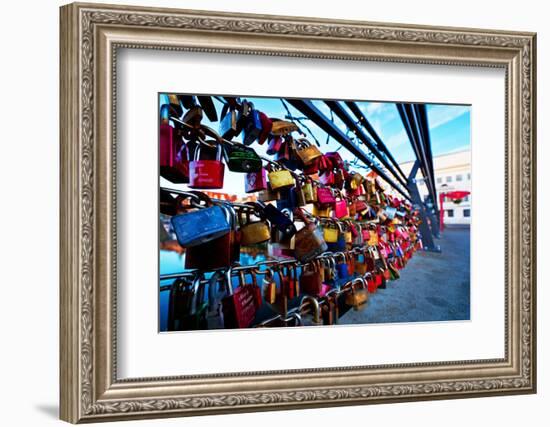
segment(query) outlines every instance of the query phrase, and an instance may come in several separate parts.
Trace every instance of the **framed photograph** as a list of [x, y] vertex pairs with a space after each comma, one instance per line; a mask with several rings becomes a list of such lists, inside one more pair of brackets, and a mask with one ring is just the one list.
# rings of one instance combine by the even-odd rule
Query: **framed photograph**
[[73, 423], [512, 394], [536, 392], [536, 255], [535, 34], [527, 33], [105, 5], [73, 4], [61, 7], [61, 220], [60, 347], [61, 418]]

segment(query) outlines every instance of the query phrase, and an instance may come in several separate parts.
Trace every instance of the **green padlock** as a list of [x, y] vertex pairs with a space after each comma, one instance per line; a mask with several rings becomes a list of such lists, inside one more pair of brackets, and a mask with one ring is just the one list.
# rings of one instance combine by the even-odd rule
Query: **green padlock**
[[262, 171], [262, 160], [253, 148], [246, 146], [242, 144], [233, 142], [233, 143], [224, 145], [224, 155], [229, 171], [246, 173]]

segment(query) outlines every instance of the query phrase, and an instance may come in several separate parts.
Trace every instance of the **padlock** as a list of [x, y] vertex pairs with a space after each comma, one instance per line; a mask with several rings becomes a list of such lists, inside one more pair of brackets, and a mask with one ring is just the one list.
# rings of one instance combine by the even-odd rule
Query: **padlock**
[[246, 212], [246, 219], [243, 223], [241, 215], [238, 216], [241, 223], [241, 245], [245, 246], [262, 243], [270, 240], [271, 234], [270, 226], [263, 217], [263, 210], [257, 204], [255, 211], [259, 217], [259, 221], [250, 222], [250, 214], [248, 210]]
[[334, 208], [335, 202], [336, 204], [336, 199], [331, 189], [327, 187], [319, 187], [317, 190], [317, 204], [322, 207], [326, 207], [328, 206], [332, 208]]
[[262, 291], [263, 297], [265, 302], [269, 304], [276, 304], [277, 288], [276, 283], [274, 279], [273, 272], [269, 267], [264, 272], [264, 277], [262, 283]]
[[396, 262], [394, 261], [390, 261], [388, 260], [387, 262], [388, 270], [390, 274], [390, 280], [396, 280], [400, 278], [400, 274], [397, 267], [396, 266]]
[[268, 181], [266, 190], [262, 190], [258, 193], [257, 198], [259, 201], [264, 202], [280, 200], [281, 197], [279, 192], [277, 191], [272, 190], [271, 186], [270, 185]]
[[333, 186], [338, 189], [341, 190], [344, 188], [345, 180], [346, 173], [344, 169], [336, 169], [334, 173], [334, 181]]
[[[356, 231], [356, 235], [354, 239], [353, 238], [352, 246], [355, 247], [360, 247], [364, 245], [364, 240], [363, 231], [362, 227], [360, 223], [354, 223], [353, 226], [354, 226]], [[353, 233], [353, 228], [352, 230], [352, 235]]]
[[379, 239], [377, 231], [373, 229], [370, 229], [369, 232], [369, 237], [367, 243], [370, 246], [377, 246], [379, 242]]
[[220, 134], [223, 139], [230, 140], [235, 137], [238, 133], [237, 128], [237, 112], [234, 107], [229, 107], [229, 108], [223, 117], [220, 122], [219, 131]]
[[253, 148], [238, 143], [224, 144], [224, 156], [229, 170], [233, 172], [241, 172], [245, 173], [254, 172], [260, 172], [262, 168], [262, 160]]
[[331, 165], [332, 169], [339, 170], [343, 170], [345, 169], [345, 165], [341, 156], [336, 150], [335, 152], [328, 152], [325, 154], [325, 158], [328, 159]]
[[367, 289], [369, 293], [375, 293], [377, 289], [377, 287], [374, 276], [369, 272], [368, 272], [364, 274], [363, 277], [366, 281], [367, 285]]
[[328, 257], [322, 259], [323, 266], [322, 271], [324, 272], [320, 275], [323, 283], [329, 284], [334, 282], [337, 276], [336, 265], [336, 261], [334, 256]]
[[356, 264], [355, 257], [351, 252], [347, 252], [345, 253], [346, 263], [348, 267], [348, 273], [351, 277], [352, 276], [354, 275], [356, 270], [355, 269]]
[[364, 253], [359, 255], [358, 255], [355, 262], [355, 273], [359, 274], [360, 275], [364, 275], [367, 271], [367, 264], [365, 260], [365, 256]]
[[248, 146], [258, 139], [262, 131], [262, 123], [261, 123], [259, 111], [255, 109], [252, 103], [249, 103], [250, 112], [245, 119], [244, 117], [243, 132], [243, 143]]
[[323, 238], [323, 233], [319, 227], [307, 218], [302, 209], [299, 208], [294, 211], [296, 216], [298, 216], [304, 222], [305, 226], [295, 234], [295, 257], [301, 262], [306, 262], [314, 258], [327, 250], [327, 244]]
[[366, 202], [363, 200], [356, 200], [354, 204], [355, 204], [355, 212], [361, 215], [365, 215], [366, 211], [368, 210], [368, 206]]
[[296, 153], [305, 166], [309, 165], [323, 155], [318, 148], [310, 143], [306, 138], [302, 138], [297, 140], [297, 148]]
[[336, 242], [328, 244], [328, 250], [332, 252], [342, 252], [346, 250], [346, 244], [344, 232], [342, 226], [339, 221], [334, 220], [334, 222], [333, 222], [336, 226], [338, 230], [338, 237]]
[[200, 189], [219, 189], [223, 188], [225, 166], [222, 161], [222, 145], [217, 143], [217, 153], [216, 160], [200, 160], [200, 146], [195, 149], [195, 154], [194, 161], [189, 162], [189, 172], [190, 178], [189, 187]]
[[204, 276], [199, 271], [195, 276], [191, 283], [184, 280], [178, 280], [171, 287], [169, 299], [168, 322], [168, 331], [197, 330], [203, 330], [208, 328], [207, 314], [208, 304], [204, 297], [204, 286], [200, 283]]
[[316, 185], [315, 187], [310, 179], [306, 179], [302, 186], [302, 187], [304, 194], [306, 203], [313, 203], [317, 201], [317, 194]]
[[290, 134], [292, 132], [300, 130], [295, 123], [276, 119], [272, 119], [272, 128], [271, 133], [274, 135], [282, 135], [282, 136]]
[[304, 175], [308, 175], [309, 176], [318, 174], [319, 170], [320, 158], [316, 158], [318, 159], [314, 159], [311, 163], [307, 165], [303, 165], [302, 170]]
[[338, 324], [339, 318], [339, 296], [340, 294], [339, 289], [333, 289], [329, 291], [326, 294], [325, 298], [332, 303], [332, 308], [333, 314], [332, 316], [333, 320], [333, 324]]
[[345, 256], [342, 252], [341, 254], [337, 254], [336, 259], [337, 260], [338, 260], [336, 264], [336, 269], [338, 276], [339, 279], [345, 279], [349, 277], [350, 276]]
[[324, 238], [327, 243], [336, 243], [338, 239], [339, 232], [337, 227], [336, 227], [332, 221], [327, 223], [323, 226], [323, 234]]
[[319, 181], [324, 185], [331, 186], [329, 185], [334, 185], [335, 181], [335, 176], [333, 170], [331, 169], [332, 170], [327, 170], [320, 172], [319, 177]]
[[250, 172], [245, 175], [245, 193], [252, 193], [267, 190], [267, 172], [265, 168], [261, 168], [261, 170], [257, 172]]
[[182, 318], [190, 312], [193, 295], [193, 280], [186, 278], [179, 278], [171, 285], [169, 294], [168, 305], [168, 312], [167, 331], [174, 331], [181, 330], [181, 324]]
[[169, 125], [169, 105], [163, 104], [160, 111], [161, 120], [159, 130], [159, 157], [160, 175], [166, 179], [173, 183], [189, 183], [189, 162], [187, 145], [183, 141], [178, 131]]
[[177, 118], [181, 117], [183, 113], [182, 101], [183, 97], [180, 95], [172, 94], [168, 94], [168, 95], [170, 114], [176, 117]]
[[272, 129], [273, 123], [271, 119], [264, 113], [263, 112], [259, 112], [260, 121], [262, 129], [258, 138], [258, 144], [263, 145], [267, 139]]
[[296, 182], [296, 186], [291, 190], [295, 193], [296, 206], [298, 207], [302, 207], [307, 205], [307, 202], [305, 194], [301, 180], [300, 180]]
[[207, 205], [194, 211], [176, 215], [171, 218], [171, 223], [177, 237], [178, 243], [183, 247], [190, 247], [202, 244], [229, 233], [231, 229], [229, 214], [222, 207], [213, 204], [210, 198], [203, 193], [195, 192]]
[[321, 318], [320, 307], [318, 302], [316, 298], [312, 296], [307, 295], [302, 297], [299, 307], [299, 312], [302, 317], [305, 312], [306, 308], [310, 311], [311, 310], [313, 314], [312, 320], [314, 324], [321, 324]]
[[232, 277], [231, 269], [228, 269], [228, 276], [227, 280], [230, 291], [229, 295], [223, 298], [222, 303], [225, 329], [238, 328], [248, 328], [253, 322], [261, 300], [261, 292], [256, 284], [246, 284], [244, 280], [244, 273], [239, 275], [239, 282], [240, 286], [234, 291], [231, 283]]
[[300, 295], [300, 288], [297, 271], [297, 268], [295, 264], [290, 265], [282, 266], [281, 270], [284, 270], [286, 274], [285, 286], [283, 290], [286, 294], [287, 298], [290, 300]]
[[325, 325], [329, 326], [334, 324], [334, 301], [331, 299], [327, 298], [326, 297], [324, 302], [321, 306], [321, 313], [322, 321], [323, 325]]
[[351, 189], [355, 190], [362, 187], [363, 177], [361, 174], [357, 173], [351, 173], [350, 176], [349, 180]]
[[282, 137], [277, 135], [273, 135], [269, 141], [268, 146], [266, 153], [269, 155], [274, 155], [278, 153], [281, 150], [283, 142], [284, 141]]
[[285, 188], [294, 187], [295, 183], [294, 179], [290, 171], [279, 166], [274, 166], [272, 163], [268, 173], [268, 177], [272, 190], [279, 190]]
[[190, 269], [211, 270], [219, 268], [226, 268], [239, 261], [240, 253], [241, 232], [236, 227], [236, 215], [232, 206], [228, 204], [220, 205], [230, 218], [230, 229], [229, 233], [205, 243], [187, 248], [185, 256], [185, 268]]
[[366, 304], [368, 300], [368, 292], [365, 279], [363, 277], [352, 280], [350, 288], [348, 292], [346, 292], [345, 301], [346, 304], [353, 307], [355, 311], [366, 307]]
[[336, 218], [340, 219], [344, 218], [349, 217], [349, 213], [346, 199], [345, 199], [340, 196], [336, 198], [334, 205], [334, 214]]
[[270, 222], [273, 228], [283, 234], [283, 239], [289, 239], [296, 234], [296, 228], [292, 220], [289, 215], [278, 209], [274, 206], [270, 204], [259, 204], [263, 209], [264, 214], [266, 219]]
[[351, 229], [348, 223], [345, 223], [344, 227], [343, 225], [344, 235], [344, 239], [346, 243], [347, 244], [351, 246], [351, 245], [353, 241], [353, 236], [351, 230]]
[[321, 267], [319, 261], [315, 260], [305, 265], [300, 276], [300, 287], [302, 292], [309, 295], [315, 296], [320, 294], [321, 290], [322, 282], [322, 278], [320, 273]]
[[297, 195], [293, 188], [283, 188], [278, 190], [280, 197], [276, 202], [277, 208], [281, 210], [286, 209], [292, 211], [298, 206], [297, 201]]

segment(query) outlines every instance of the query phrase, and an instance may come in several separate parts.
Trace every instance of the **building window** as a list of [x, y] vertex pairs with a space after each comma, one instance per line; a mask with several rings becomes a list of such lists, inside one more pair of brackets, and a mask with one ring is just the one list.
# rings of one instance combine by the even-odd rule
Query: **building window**
[[441, 177], [438, 177], [437, 180], [437, 184], [442, 184], [443, 180]]
[[446, 178], [446, 182], [448, 183], [452, 182], [452, 178], [451, 176], [447, 176]]
[[471, 213], [470, 209], [464, 209], [463, 212], [463, 217], [468, 218], [470, 217]]
[[471, 175], [469, 172], [467, 175], [467, 180], [470, 180], [471, 179]]
[[467, 194], [463, 199], [464, 202], [469, 202], [470, 198], [469, 194], [468, 196]]
[[457, 183], [458, 181], [462, 181], [462, 177], [463, 178], [461, 174], [457, 175], [456, 174], [456, 179]]
[[447, 209], [446, 212], [447, 213], [447, 217], [452, 218], [454, 217], [454, 210], [452, 209]]

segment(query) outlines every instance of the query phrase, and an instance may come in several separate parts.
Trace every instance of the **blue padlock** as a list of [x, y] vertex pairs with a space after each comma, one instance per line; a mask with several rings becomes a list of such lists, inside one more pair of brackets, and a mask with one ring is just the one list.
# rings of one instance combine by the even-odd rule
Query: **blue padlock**
[[231, 229], [229, 212], [218, 205], [213, 205], [212, 201], [204, 193], [196, 192], [192, 192], [200, 197], [199, 198], [206, 201], [206, 207], [202, 207], [194, 211], [173, 216], [171, 222], [177, 237], [178, 243], [183, 247], [190, 247], [199, 245], [215, 239], [229, 233]]
[[339, 279], [344, 279], [350, 277], [349, 272], [348, 265], [346, 262], [345, 255], [342, 253], [336, 255], [336, 258], [342, 258], [344, 262], [340, 262], [336, 263], [336, 269]]

